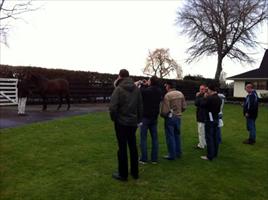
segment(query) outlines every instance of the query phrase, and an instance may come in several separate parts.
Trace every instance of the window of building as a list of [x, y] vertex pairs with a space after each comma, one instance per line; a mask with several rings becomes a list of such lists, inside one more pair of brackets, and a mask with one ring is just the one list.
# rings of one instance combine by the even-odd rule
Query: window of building
[[247, 83], [252, 83], [254, 87], [254, 89], [261, 90], [268, 90], [268, 81], [264, 80], [257, 80], [259, 81], [254, 81], [248, 82], [250, 81], [245, 82], [245, 85], [249, 84]]

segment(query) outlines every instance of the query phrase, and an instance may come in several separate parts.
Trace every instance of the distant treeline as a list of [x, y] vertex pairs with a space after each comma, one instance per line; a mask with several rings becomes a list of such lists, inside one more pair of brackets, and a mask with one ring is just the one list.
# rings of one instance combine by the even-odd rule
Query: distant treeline
[[[116, 74], [100, 73], [96, 72], [82, 71], [67, 70], [59, 69], [50, 69], [37, 67], [19, 66], [0, 65], [0, 78], [21, 78], [28, 73], [39, 74], [49, 79], [58, 78], [63, 78], [69, 81], [70, 85], [71, 93], [71, 100], [74, 102], [91, 102], [102, 101], [104, 102], [109, 101], [111, 95], [114, 88], [113, 83], [118, 75]], [[212, 79], [198, 78], [193, 77], [193, 81], [188, 75], [187, 80], [172, 80], [176, 83], [177, 89], [184, 93], [187, 100], [193, 100], [197, 91], [199, 90], [199, 85], [204, 83], [206, 84], [209, 82], [213, 81]], [[33, 94], [29, 99], [29, 103], [37, 103], [41, 101], [39, 96], [35, 90]], [[136, 81], [149, 78], [145, 76], [131, 76], [134, 81]], [[160, 84], [163, 90], [163, 84], [167, 79], [160, 80]]]

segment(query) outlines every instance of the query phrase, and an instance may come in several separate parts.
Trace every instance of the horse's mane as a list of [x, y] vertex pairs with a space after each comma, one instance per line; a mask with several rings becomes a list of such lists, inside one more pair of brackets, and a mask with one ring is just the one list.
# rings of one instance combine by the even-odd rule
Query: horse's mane
[[49, 79], [44, 76], [39, 74], [34, 74], [32, 73], [31, 75], [34, 79], [39, 80], [47, 80]]

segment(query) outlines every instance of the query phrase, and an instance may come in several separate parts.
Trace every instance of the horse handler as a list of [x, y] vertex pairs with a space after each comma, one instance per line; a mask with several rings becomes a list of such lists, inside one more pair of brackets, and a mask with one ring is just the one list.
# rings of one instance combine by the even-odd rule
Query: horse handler
[[27, 98], [30, 93], [29, 87], [28, 83], [26, 79], [22, 79], [20, 80], [19, 80], [17, 85], [18, 91], [18, 115], [20, 116], [24, 116], [26, 115], [25, 110], [27, 99]]

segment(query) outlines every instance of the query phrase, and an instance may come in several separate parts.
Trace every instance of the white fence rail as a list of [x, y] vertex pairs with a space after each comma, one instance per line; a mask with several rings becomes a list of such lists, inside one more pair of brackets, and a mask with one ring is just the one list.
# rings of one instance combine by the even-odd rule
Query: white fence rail
[[17, 105], [18, 103], [18, 92], [17, 87], [18, 79], [4, 78], [0, 78], [0, 106], [7, 105]]

